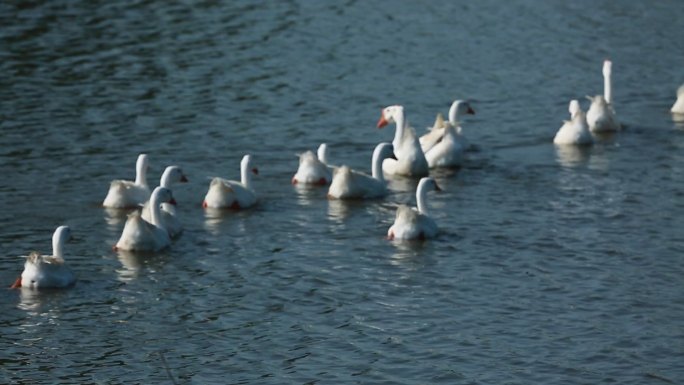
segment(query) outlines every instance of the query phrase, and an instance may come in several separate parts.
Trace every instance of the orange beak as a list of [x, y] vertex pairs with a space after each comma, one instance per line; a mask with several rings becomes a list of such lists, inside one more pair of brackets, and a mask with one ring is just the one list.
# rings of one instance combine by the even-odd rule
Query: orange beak
[[384, 115], [384, 111], [382, 111], [381, 114], [381, 116], [378, 122], [377, 123], [377, 128], [379, 129], [385, 126], [389, 123], [385, 117]]
[[21, 283], [21, 277], [20, 277], [9, 287], [12, 289], [20, 288], [22, 286]]

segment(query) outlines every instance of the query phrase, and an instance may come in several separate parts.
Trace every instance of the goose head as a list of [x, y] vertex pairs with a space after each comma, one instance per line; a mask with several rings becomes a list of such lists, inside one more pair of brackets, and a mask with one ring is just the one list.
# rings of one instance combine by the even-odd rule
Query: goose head
[[404, 114], [404, 110], [403, 106], [397, 105], [392, 105], [394, 106], [389, 106], [385, 108], [381, 111], [381, 116], [377, 124], [377, 128], [382, 128], [390, 123], [395, 123], [399, 121], [403, 120]]
[[449, 117], [455, 116], [459, 116], [465, 114], [469, 114], [474, 115], [475, 111], [472, 107], [468, 101], [460, 100], [455, 100], [451, 105], [449, 111]]
[[449, 123], [453, 126], [458, 126], [458, 117], [465, 114], [469, 114], [474, 115], [475, 113], [474, 109], [473, 109], [468, 101], [460, 100], [455, 100], [451, 105], [448, 113]]
[[607, 60], [604, 60], [602, 71], [604, 77], [610, 77], [612, 72], [612, 63], [611, 61], [606, 59]]
[[576, 100], [571, 100], [569, 104], [568, 110], [570, 114], [571, 118], [576, 116], [576, 115], [580, 110], [581, 112], [581, 108], [578, 101]]
[[435, 180], [431, 177], [423, 177], [419, 182], [417, 189], [418, 192], [439, 191], [443, 191], [442, 190]]
[[162, 175], [160, 182], [160, 186], [168, 188], [170, 187], [172, 183], [185, 183], [189, 181], [179, 166], [172, 165], [167, 167]]
[[172, 194], [171, 190], [165, 187], [159, 186], [153, 190], [151, 197], [151, 201], [157, 201], [157, 206], [162, 203], [166, 203], [177, 204]]
[[256, 175], [258, 175], [259, 171], [257, 167], [252, 167], [252, 156], [248, 154], [249, 155], [244, 155], [241, 161], [241, 170], [242, 170], [244, 175], [245, 174], [251, 172]]

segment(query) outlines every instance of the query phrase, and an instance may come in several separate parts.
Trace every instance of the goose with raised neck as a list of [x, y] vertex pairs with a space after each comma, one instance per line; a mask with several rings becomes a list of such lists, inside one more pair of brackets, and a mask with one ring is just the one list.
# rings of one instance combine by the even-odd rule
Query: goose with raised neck
[[[180, 235], [183, 230], [183, 226], [178, 218], [175, 204], [165, 202], [160, 204], [160, 218], [169, 233], [170, 237], [174, 238]], [[167, 166], [160, 179], [160, 186], [171, 190], [173, 186], [178, 183], [187, 183], [188, 179], [179, 166], [175, 165]], [[145, 204], [142, 211], [142, 218], [151, 223], [151, 211], [150, 209], [151, 203], [149, 199]]]
[[441, 141], [445, 134], [445, 130], [447, 126], [453, 126], [457, 135], [456, 138], [464, 150], [468, 150], [470, 145], [463, 134], [459, 119], [459, 116], [465, 115], [467, 114], [474, 115], [475, 111], [467, 100], [454, 100], [449, 109], [447, 122], [445, 121], [441, 113], [438, 113], [436, 117], [435, 122], [428, 132], [420, 137], [421, 149], [426, 153], [433, 147]]
[[136, 176], [134, 181], [124, 180], [115, 180], [111, 181], [108, 192], [103, 202], [103, 206], [109, 208], [130, 208], [137, 207], [144, 204], [148, 199], [150, 195], [150, 190], [147, 183], [148, 158], [146, 154], [139, 154], [136, 163]]
[[593, 144], [594, 140], [589, 129], [585, 113], [582, 110], [577, 100], [572, 100], [569, 104], [568, 110], [572, 120], [566, 120], [557, 132], [553, 140], [554, 144], [561, 145], [589, 145]]
[[332, 182], [328, 191], [328, 197], [331, 199], [363, 199], [384, 197], [388, 192], [387, 185], [383, 173], [383, 161], [393, 155], [393, 146], [389, 143], [384, 142], [377, 145], [373, 151], [371, 163], [371, 175], [354, 170], [345, 165], [338, 168], [334, 171]]
[[[425, 153], [426, 159], [430, 168], [441, 167], [457, 167], [461, 166], [465, 157], [465, 153], [469, 145], [467, 140], [462, 134], [462, 129], [457, 119], [459, 113], [470, 114], [474, 114], [475, 112], [467, 101], [457, 100], [453, 102], [449, 111], [449, 121], [444, 123], [444, 127], [433, 131], [441, 135], [438, 141], [431, 146]], [[432, 140], [436, 137], [433, 133]]]
[[591, 103], [590, 107], [586, 114], [586, 118], [591, 132], [612, 132], [620, 130], [621, 126], [618, 120], [613, 106], [612, 89], [612, 62], [609, 60], [605, 60], [603, 66], [604, 90], [603, 95], [587, 96]]
[[252, 166], [252, 155], [244, 155], [240, 163], [241, 177], [240, 181], [230, 180], [218, 177], [213, 178], [203, 201], [203, 208], [223, 209], [225, 208], [238, 209], [243, 209], [251, 207], [257, 203], [257, 196], [252, 186], [252, 174], [258, 174], [258, 169]]
[[309, 150], [299, 155], [299, 165], [297, 171], [291, 180], [292, 184], [317, 185], [328, 185], [332, 179], [332, 168], [327, 163], [327, 143], [321, 143], [317, 150], [317, 155]]
[[428, 175], [429, 169], [425, 156], [421, 148], [420, 143], [413, 129], [409, 127], [406, 120], [403, 106], [397, 105], [385, 107], [381, 112], [381, 116], [377, 124], [378, 129], [392, 123], [396, 124], [395, 134], [392, 143], [396, 159], [387, 159], [383, 160], [382, 171], [389, 175], [398, 175], [416, 177], [420, 177]]
[[154, 252], [170, 246], [170, 236], [161, 217], [161, 203], [174, 203], [173, 195], [170, 190], [164, 187], [158, 186], [152, 193], [150, 199], [150, 220], [148, 221], [142, 218], [140, 212], [135, 211], [129, 215], [121, 235], [118, 241], [114, 247], [115, 250], [136, 251], [147, 251]]
[[42, 255], [37, 252], [31, 252], [26, 258], [23, 271], [21, 275], [11, 287], [16, 288], [23, 287], [32, 289], [55, 288], [63, 288], [72, 285], [75, 281], [75, 275], [65, 263], [64, 258], [64, 245], [71, 237], [71, 229], [67, 226], [59, 226], [54, 232], [52, 238], [52, 255]]
[[440, 191], [439, 187], [433, 178], [425, 177], [420, 180], [416, 192], [417, 210], [405, 205], [398, 206], [395, 216], [395, 220], [392, 226], [388, 229], [387, 238], [391, 240], [396, 239], [408, 240], [411, 239], [425, 239], [435, 237], [438, 233], [438, 228], [436, 223], [430, 216], [427, 205], [427, 195], [428, 191]]

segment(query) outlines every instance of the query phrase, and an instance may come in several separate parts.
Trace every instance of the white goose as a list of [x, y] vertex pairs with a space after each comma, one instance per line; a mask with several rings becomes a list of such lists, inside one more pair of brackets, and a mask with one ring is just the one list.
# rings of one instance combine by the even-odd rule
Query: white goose
[[673, 105], [671, 109], [671, 112], [675, 114], [684, 114], [684, 84], [683, 84], [678, 88], [677, 93], [677, 99], [675, 103]]
[[[421, 144], [425, 152], [426, 159], [430, 168], [441, 167], [457, 167], [462, 165], [464, 154], [468, 147], [468, 142], [462, 134], [462, 129], [457, 119], [459, 113], [471, 114], [475, 113], [469, 103], [461, 100], [455, 100], [449, 110], [449, 121], [444, 123], [443, 127], [437, 129], [433, 128], [431, 132], [421, 137]], [[439, 124], [439, 115], [435, 122], [435, 125]], [[438, 138], [436, 142], [433, 141]]]
[[137, 207], [143, 204], [147, 201], [150, 195], [150, 190], [148, 186], [146, 176], [148, 167], [148, 158], [146, 154], [140, 154], [137, 159], [136, 166], [136, 176], [135, 181], [121, 180], [113, 180], [110, 184], [109, 190], [103, 202], [103, 206], [109, 208], [130, 208]]
[[398, 175], [418, 177], [427, 176], [429, 172], [428, 164], [419, 142], [412, 128], [409, 127], [406, 121], [403, 107], [398, 105], [393, 105], [383, 109], [376, 127], [381, 128], [390, 123], [396, 123], [396, 129], [394, 138], [392, 143], [396, 159], [384, 159], [382, 166], [382, 171], [389, 175]]
[[383, 160], [393, 155], [392, 145], [384, 142], [377, 145], [374, 150], [372, 157], [372, 175], [367, 174], [353, 170], [347, 166], [341, 166], [335, 170], [332, 181], [328, 191], [328, 197], [331, 199], [356, 199], [377, 198], [385, 196], [388, 192], [387, 185], [383, 175]]
[[251, 172], [258, 175], [258, 169], [251, 166], [251, 155], [245, 155], [241, 162], [241, 182], [216, 177], [212, 179], [209, 189], [204, 199], [203, 204], [203, 208], [221, 208], [244, 209], [253, 206], [257, 201], [257, 197], [252, 185]]
[[327, 164], [327, 144], [323, 143], [319, 147], [316, 155], [310, 150], [299, 155], [299, 164], [298, 169], [292, 179], [292, 184], [324, 185], [328, 185], [332, 179], [332, 173], [331, 169]]
[[594, 140], [590, 132], [586, 117], [577, 100], [572, 100], [569, 104], [569, 111], [571, 116], [571, 120], [566, 120], [556, 134], [553, 140], [554, 144], [563, 145], [592, 145]]
[[450, 107], [448, 115], [448, 122], [445, 122], [441, 113], [438, 113], [434, 124], [428, 133], [420, 137], [420, 142], [423, 152], [427, 154], [429, 150], [442, 140], [442, 138], [445, 134], [445, 127], [450, 126], [455, 127], [456, 137], [464, 150], [468, 149], [469, 145], [467, 140], [462, 133], [462, 128], [457, 117], [464, 114], [469, 114], [474, 115], [475, 111], [467, 101], [459, 100], [455, 100]]
[[587, 112], [586, 117], [589, 128], [592, 132], [612, 132], [620, 130], [621, 126], [617, 119], [612, 103], [612, 84], [611, 80], [612, 70], [612, 62], [606, 59], [603, 66], [604, 88], [604, 95], [586, 96], [591, 102], [591, 106]]
[[165, 227], [161, 219], [161, 203], [173, 203], [173, 197], [171, 191], [165, 187], [157, 186], [150, 196], [151, 217], [151, 221], [144, 220], [138, 210], [130, 214], [126, 222], [119, 240], [114, 247], [114, 250], [137, 251], [158, 251], [170, 245], [170, 239], [168, 231]]
[[21, 275], [11, 287], [14, 288], [24, 287], [33, 289], [54, 288], [63, 288], [72, 285], [75, 281], [75, 276], [65, 263], [63, 250], [65, 244], [71, 237], [71, 232], [69, 226], [60, 226], [53, 232], [52, 241], [53, 255], [42, 255], [36, 251], [32, 252], [27, 256], [23, 271]]
[[[177, 216], [175, 204], [162, 202], [160, 212], [161, 216], [161, 220], [172, 238], [178, 237], [183, 230], [183, 228]], [[161, 177], [160, 186], [170, 190], [173, 184], [178, 183], [185, 183], [189, 181], [179, 166], [172, 165], [167, 167]], [[152, 222], [152, 215], [150, 207], [150, 201], [148, 200], [143, 207], [142, 212], [142, 218], [148, 222]]]
[[433, 179], [429, 177], [423, 177], [418, 184], [416, 195], [417, 203], [417, 210], [405, 205], [400, 205], [397, 209], [394, 224], [388, 229], [387, 238], [391, 240], [396, 239], [401, 239], [405, 240], [414, 239], [423, 239], [432, 238], [436, 236], [438, 232], [438, 228], [435, 222], [428, 214], [426, 202], [426, 196], [428, 191], [440, 191], [439, 187]]

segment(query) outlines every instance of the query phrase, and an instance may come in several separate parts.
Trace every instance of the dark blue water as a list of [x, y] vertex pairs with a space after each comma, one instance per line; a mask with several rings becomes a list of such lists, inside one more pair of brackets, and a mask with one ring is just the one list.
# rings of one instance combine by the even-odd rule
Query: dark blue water
[[[79, 278], [74, 288], [54, 292], [6, 290], [0, 301], [0, 382], [12, 384], [94, 383], [367, 384], [639, 384], [684, 383], [684, 263], [684, 187], [684, 127], [668, 114], [678, 86], [684, 82], [684, 2], [532, 1], [225, 2], [71, 1], [0, 3], [0, 282], [9, 286], [22, 271], [22, 257], [32, 250], [49, 252], [51, 234], [58, 225], [70, 225], [75, 239], [66, 246], [66, 260]], [[373, 146], [392, 139], [393, 129], [375, 130], [382, 106], [402, 103], [412, 124], [420, 131], [456, 99], [469, 99], [478, 114], [463, 121], [466, 136], [478, 147], [461, 170], [432, 172], [444, 191], [429, 195], [429, 203], [442, 234], [426, 243], [392, 243], [384, 239], [398, 203], [414, 203], [412, 181], [392, 181], [393, 194], [381, 201], [345, 203], [327, 201], [324, 189], [297, 190], [288, 183], [298, 164], [295, 154], [328, 142], [332, 161], [369, 171]], [[180, 164], [191, 181], [173, 190], [186, 231], [167, 251], [150, 256], [112, 252], [123, 222], [99, 206], [113, 178], [133, 178], [135, 157], [143, 151], [151, 156], [150, 184], [155, 184], [167, 164]], [[585, 150], [560, 150], [550, 142], [567, 115], [569, 100], [602, 92], [601, 62], [612, 59], [615, 109], [628, 129]], [[254, 209], [237, 213], [205, 212], [200, 205], [212, 176], [239, 178], [239, 159], [250, 152], [261, 172], [255, 183], [261, 201]]]

